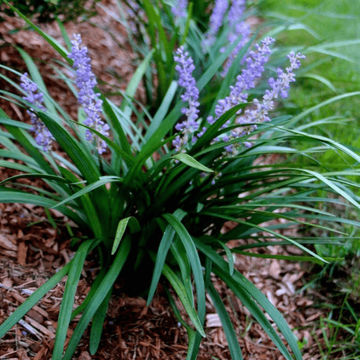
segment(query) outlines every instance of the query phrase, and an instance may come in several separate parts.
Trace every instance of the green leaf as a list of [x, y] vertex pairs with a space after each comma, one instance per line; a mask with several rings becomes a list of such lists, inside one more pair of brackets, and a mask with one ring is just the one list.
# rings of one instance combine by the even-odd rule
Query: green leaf
[[[153, 48], [147, 55], [140, 65], [139, 65], [129, 83], [126, 90], [125, 95], [130, 98], [133, 98], [141, 80], [147, 69], [149, 65], [151, 59], [155, 50]], [[131, 113], [131, 108], [127, 105], [127, 101], [123, 101], [121, 108], [125, 113], [129, 118]]]
[[101, 187], [108, 183], [118, 182], [122, 182], [122, 178], [115, 176], [103, 176], [98, 180], [91, 184], [86, 186], [72, 195], [63, 200], [52, 207], [56, 208], [61, 206], [80, 197]]
[[232, 288], [232, 289], [244, 304], [253, 314], [264, 328], [264, 329], [274, 342], [282, 353], [288, 360], [292, 360], [292, 358], [276, 332], [275, 331], [270, 323], [256, 304], [254, 300], [265, 310], [275, 323], [288, 343], [297, 360], [301, 360], [302, 358], [296, 339], [285, 320], [279, 311], [275, 308], [261, 291], [244, 276], [242, 274], [235, 270], [233, 276], [229, 276], [227, 269], [227, 264], [221, 256], [208, 246], [195, 238], [196, 245], [217, 267], [216, 273], [224, 280], [226, 284]]
[[51, 289], [55, 287], [68, 272], [72, 264], [72, 260], [56, 273], [44, 284], [38, 289], [23, 303], [0, 325], [0, 339], [19, 321], [25, 316], [28, 311], [32, 308], [40, 301], [42, 297], [48, 293]]
[[172, 157], [177, 160], [191, 167], [199, 170], [204, 172], [208, 172], [210, 173], [215, 172], [199, 162], [191, 156], [187, 154], [183, 153], [180, 153], [173, 156]]
[[223, 248], [226, 254], [228, 260], [229, 268], [229, 272], [230, 276], [232, 276], [234, 272], [234, 260], [232, 252], [234, 250], [230, 250], [225, 244], [220, 241], [219, 242], [218, 242], [222, 248]]
[[25, 172], [30, 172], [34, 171], [34, 170], [27, 166], [13, 162], [4, 160], [0, 160], [0, 167], [4, 167], [6, 168], [13, 169]]
[[263, 227], [253, 223], [247, 221], [243, 221], [233, 217], [214, 212], [206, 211], [204, 214], [215, 217], [225, 219], [229, 221], [233, 221], [246, 226], [257, 229], [261, 231], [267, 232], [282, 239], [289, 241], [290, 244], [294, 245], [304, 251], [311, 255], [317, 259], [322, 262], [327, 263], [327, 261], [317, 254], [316, 253], [293, 240], [293, 239], [279, 233], [277, 233], [269, 228], [270, 227]]
[[69, 270], [68, 278], [66, 282], [63, 298], [61, 303], [57, 326], [55, 342], [53, 351], [53, 355], [52, 360], [60, 360], [62, 356], [64, 350], [64, 346], [69, 325], [76, 292], [81, 273], [82, 272], [85, 260], [91, 246], [94, 242], [93, 240], [89, 240], [81, 244], [76, 254]]
[[165, 263], [162, 271], [164, 275], [168, 280], [174, 289], [183, 305], [190, 319], [199, 333], [204, 337], [206, 336], [202, 325], [202, 321], [200, 321], [198, 314], [194, 308], [192, 303], [188, 297], [186, 290], [182, 282], [170, 268]]
[[202, 321], [205, 314], [205, 290], [204, 279], [200, 259], [192, 238], [188, 232], [185, 227], [174, 215], [170, 214], [162, 215], [168, 223], [172, 226], [179, 237], [185, 249], [193, 272], [197, 296], [198, 310], [199, 316]]
[[[169, 224], [165, 229], [164, 233], [159, 245], [156, 258], [150, 287], [147, 302], [147, 307], [151, 303], [157, 287], [167, 255], [174, 238], [175, 232]], [[186, 214], [186, 213], [178, 210], [173, 214], [181, 221]]]
[[119, 221], [114, 240], [111, 252], [111, 256], [112, 255], [116, 252], [125, 232], [126, 229], [129, 223], [132, 231], [133, 232], [139, 231], [140, 227], [139, 223], [135, 217], [130, 216]]
[[[259, 307], [252, 297], [253, 291], [248, 292], [246, 288], [244, 288], [238, 283], [233, 279], [235, 278], [229, 276], [228, 273], [219, 268], [218, 269], [215, 265], [214, 269], [215, 273], [231, 288], [243, 304], [250, 312], [254, 317], [277, 347], [285, 357], [288, 360], [292, 360], [293, 358], [277, 333], [263, 312]], [[290, 333], [291, 341], [295, 342], [295, 339], [292, 333]], [[289, 343], [289, 339], [285, 337], [288, 341]]]
[[70, 52], [72, 48], [72, 46], [71, 41], [65, 28], [64, 24], [57, 18], [56, 21], [60, 29], [62, 36], [67, 47]]
[[67, 154], [72, 160], [86, 180], [91, 183], [97, 181], [100, 175], [99, 169], [94, 161], [84, 149], [65, 128], [61, 126], [47, 114], [43, 112], [39, 112], [38, 114], [54, 137], [58, 143]]
[[110, 289], [106, 297], [96, 312], [92, 321], [92, 324], [90, 333], [89, 348], [91, 355], [94, 355], [97, 351], [101, 340], [101, 336], [103, 331], [103, 326], [105, 319], [109, 303], [109, 301], [111, 297], [112, 289]]
[[336, 89], [333, 84], [329, 80], [322, 76], [318, 74], [312, 73], [308, 73], [306, 74], [301, 76], [301, 78], [306, 78], [313, 79], [317, 81], [318, 81], [326, 86], [331, 90], [334, 92], [336, 92]]
[[156, 258], [154, 269], [153, 273], [150, 287], [147, 302], [147, 307], [151, 303], [157, 287], [165, 262], [167, 254], [169, 250], [175, 234], [174, 230], [169, 224], [166, 228], [160, 243]]
[[221, 298], [217, 292], [211, 282], [208, 286], [207, 290], [211, 298], [216, 310], [217, 314], [218, 314], [222, 324], [228, 344], [231, 356], [233, 360], [241, 360], [243, 359], [240, 347], [237, 338], [236, 333], [231, 322], [229, 315], [226, 310]]
[[130, 155], [131, 153], [131, 148], [120, 122], [115, 112], [113, 107], [116, 107], [116, 105], [112, 104], [109, 100], [104, 97], [100, 97], [103, 101], [103, 108], [104, 112], [107, 116], [113, 128], [116, 135], [118, 136], [121, 148], [126, 154]]
[[[0, 188], [0, 202], [5, 203], [27, 203], [36, 205], [41, 206], [46, 208], [50, 208], [56, 205], [57, 203], [55, 200], [49, 199], [43, 196], [27, 193], [22, 191], [4, 188]], [[58, 209], [60, 212], [67, 216], [81, 226], [86, 227], [84, 219], [74, 212], [66, 207], [60, 206]]]
[[13, 176], [6, 179], [0, 182], [0, 185], [2, 185], [7, 182], [13, 181], [17, 179], [26, 178], [36, 178], [52, 180], [58, 182], [64, 183], [68, 182], [67, 180], [59, 176], [54, 175], [50, 175], [41, 173], [33, 173], [31, 174], [22, 174]]
[[317, 172], [311, 170], [303, 169], [296, 169], [298, 170], [313, 175], [313, 176], [327, 185], [337, 193], [343, 197], [357, 208], [360, 209], [360, 204], [352, 197], [334, 183], [334, 182], [327, 178], [323, 175]]
[[0, 123], [6, 125], [12, 125], [10, 126], [21, 128], [26, 130], [30, 130], [32, 129], [32, 125], [24, 123], [19, 121], [13, 120], [7, 117], [1, 117], [0, 119]]
[[188, 336], [188, 350], [186, 360], [196, 360], [199, 349], [199, 347], [201, 340], [201, 335], [199, 335], [199, 332], [195, 331], [182, 319], [181, 314], [172, 296], [168, 290], [169, 289], [165, 288], [166, 293], [168, 297], [170, 305], [173, 310], [175, 316], [178, 321], [183, 325], [187, 332]]
[[170, 85], [168, 90], [159, 108], [155, 114], [153, 119], [152, 120], [149, 128], [145, 136], [145, 140], [148, 140], [160, 126], [167, 113], [175, 95], [178, 86], [176, 81], [173, 81]]
[[63, 360], [71, 360], [78, 344], [85, 330], [111, 289], [127, 259], [130, 249], [130, 239], [126, 238], [121, 244], [117, 254], [114, 259], [112, 264], [96, 291], [93, 295], [84, 311], [82, 316], [72, 335], [65, 353]]
[[72, 62], [67, 56], [67, 51], [52, 37], [48, 35], [33, 23], [15, 7], [8, 2], [7, 0], [3, 0], [6, 4], [24, 20], [28, 25], [45, 39], [61, 56], [71, 64]]
[[326, 100], [304, 111], [298, 115], [294, 117], [288, 122], [288, 127], [293, 126], [300, 120], [304, 118], [311, 113], [321, 108], [330, 104], [344, 99], [347, 98], [355, 96], [360, 96], [360, 91], [355, 91], [357, 92], [352, 92], [339, 95]]
[[72, 320], [78, 315], [84, 311], [84, 310], [87, 306], [93, 295], [102, 281], [106, 273], [107, 268], [103, 267], [102, 267], [100, 271], [97, 275], [94, 281], [91, 286], [90, 290], [87, 295], [84, 301], [72, 312], [71, 316], [71, 320]]

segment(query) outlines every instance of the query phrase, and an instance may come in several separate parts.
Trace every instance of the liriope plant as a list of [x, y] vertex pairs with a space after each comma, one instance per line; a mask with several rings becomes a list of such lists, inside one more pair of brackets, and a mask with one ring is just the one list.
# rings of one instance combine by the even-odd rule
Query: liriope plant
[[[74, 78], [69, 78], [59, 69], [58, 74], [73, 90], [81, 107], [78, 119], [73, 119], [51, 98], [33, 61], [24, 51], [19, 50], [28, 67], [30, 76], [2, 66], [6, 70], [18, 75], [20, 86], [5, 75], [1, 75], [22, 95], [1, 91], [2, 96], [28, 109], [32, 125], [10, 118], [1, 110], [1, 166], [17, 170], [19, 174], [3, 181], [0, 188], [0, 201], [26, 203], [57, 209], [78, 225], [88, 239], [77, 244], [75, 257], [28, 298], [0, 327], [0, 337], [4, 336], [44, 295], [67, 275], [67, 279], [57, 325], [53, 359], [71, 359], [82, 336], [90, 324], [90, 353], [95, 354], [98, 348], [113, 286], [120, 274], [131, 277], [130, 290], [146, 296], [149, 304], [152, 300], [160, 280], [171, 287], [180, 300], [190, 321], [179, 318], [190, 338], [187, 359], [196, 359], [201, 341], [205, 337], [206, 293], [210, 296], [222, 323], [233, 359], [243, 359], [237, 332], [213, 283], [213, 275], [225, 282], [258, 322], [286, 359], [302, 359], [296, 339], [282, 315], [271, 303], [234, 265], [233, 253], [267, 258], [267, 254], [254, 254], [250, 249], [293, 244], [303, 251], [302, 256], [280, 255], [283, 259], [324, 263], [333, 259], [321, 257], [313, 251], [313, 244], [333, 243], [342, 246], [350, 235], [338, 229], [337, 224], [360, 225], [356, 221], [336, 216], [320, 207], [321, 203], [360, 208], [352, 189], [358, 186], [346, 177], [359, 175], [357, 169], [334, 172], [320, 171], [315, 153], [331, 148], [348, 156], [358, 162], [360, 157], [350, 149], [327, 138], [309, 134], [291, 125], [310, 111], [294, 116], [280, 115], [275, 106], [287, 93], [303, 55], [291, 52], [286, 67], [273, 70], [266, 86], [260, 79], [264, 77], [274, 39], [266, 37], [236, 60], [225, 75], [221, 88], [210, 84], [237, 45], [230, 46], [197, 78], [194, 72], [196, 67], [189, 50], [180, 46], [173, 55], [176, 75], [154, 112], [147, 111], [146, 104], [140, 106], [134, 99], [135, 92], [151, 64], [155, 52], [150, 52], [137, 69], [124, 94], [122, 105], [118, 106], [98, 92], [88, 52], [79, 35], [72, 37], [71, 48], [66, 49], [23, 17], [64, 59], [69, 70], [73, 68]], [[99, 254], [100, 270], [86, 298], [80, 306], [73, 310], [75, 294], [85, 261], [94, 251]], [[321, 229], [329, 235], [324, 238], [308, 237], [299, 232], [292, 236], [281, 230], [298, 227]], [[22, 178], [41, 178], [53, 192], [34, 187], [31, 193], [15, 180]], [[260, 160], [273, 153], [286, 154], [281, 163], [269, 164]], [[79, 314], [79, 319], [66, 348], [65, 343], [69, 324]], [[316, 167], [302, 168], [296, 162], [301, 156], [312, 160]], [[300, 151], [291, 145], [297, 142], [308, 142], [309, 147]], [[233, 229], [225, 233], [221, 230], [229, 220], [235, 224]], [[229, 247], [230, 240], [244, 239], [241, 246]], [[55, 141], [66, 157], [51, 149]], [[273, 219], [285, 219], [281, 225], [274, 225]], [[235, 67], [239, 70], [238, 76], [232, 81]], [[174, 307], [177, 317], [181, 313]]]
[[[134, 52], [143, 56], [153, 49], [156, 77], [151, 76], [152, 70], [148, 69], [145, 85], [148, 102], [159, 106], [159, 99], [163, 98], [174, 77], [176, 65], [173, 58], [173, 52], [186, 41], [193, 52], [194, 60], [200, 70], [208, 68], [219, 53], [223, 53], [228, 45], [232, 46], [232, 51], [224, 65], [219, 68], [219, 73], [226, 74], [239, 53], [251, 39], [251, 28], [246, 19], [251, 13], [251, 7], [247, 10], [246, 0], [190, 1], [185, 0], [177, 1], [146, 0], [136, 1], [128, 0], [123, 2], [118, 1], [119, 15], [111, 14], [115, 19], [125, 26]], [[152, 97], [155, 92], [155, 99]]]

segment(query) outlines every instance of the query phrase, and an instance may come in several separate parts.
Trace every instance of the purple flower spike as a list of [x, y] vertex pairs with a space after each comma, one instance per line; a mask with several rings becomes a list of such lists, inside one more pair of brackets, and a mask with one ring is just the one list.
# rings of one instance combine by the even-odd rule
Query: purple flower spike
[[[265, 65], [269, 60], [271, 53], [271, 46], [275, 41], [272, 37], [267, 37], [259, 44], [255, 44], [255, 50], [250, 51], [245, 60], [245, 66], [240, 75], [237, 76], [235, 85], [230, 87], [230, 94], [224, 99], [219, 100], [215, 108], [215, 117], [211, 116], [207, 118], [208, 123], [211, 125], [227, 111], [236, 105], [247, 102], [248, 96], [248, 90], [255, 88], [265, 69]], [[228, 135], [224, 134], [222, 138], [218, 138], [217, 141], [223, 141], [227, 142], [234, 139], [249, 133], [243, 127], [236, 130], [234, 130]], [[236, 151], [236, 147], [234, 143], [225, 147], [225, 151], [229, 154], [234, 154]], [[244, 117], [239, 117], [236, 121], [237, 124], [246, 124], [247, 122]], [[229, 121], [221, 127], [225, 128], [229, 126]], [[242, 112], [239, 110], [238, 115]]]
[[[108, 137], [110, 128], [101, 118], [102, 106], [102, 101], [99, 97], [99, 94], [95, 93], [94, 89], [97, 84], [96, 78], [92, 71], [91, 64], [91, 60], [89, 56], [87, 47], [83, 46], [81, 47], [82, 42], [80, 34], [75, 34], [73, 39], [71, 42], [72, 46], [72, 50], [68, 57], [74, 61], [73, 67], [76, 71], [76, 84], [79, 90], [78, 93], [78, 101], [82, 106], [87, 116], [84, 124], [96, 130], [103, 135]], [[97, 138], [96, 141], [98, 153], [101, 154], [105, 152], [107, 148], [106, 142]], [[86, 130], [86, 138], [89, 142], [95, 138], [90, 130]]]
[[237, 24], [242, 16], [245, 10], [246, 6], [246, 0], [233, 0], [229, 11], [228, 17], [230, 26], [233, 26]]
[[215, 3], [210, 19], [209, 30], [204, 41], [204, 45], [208, 47], [209, 47], [215, 42], [216, 36], [223, 23], [224, 16], [228, 8], [228, 0], [216, 0]]
[[215, 108], [216, 119], [210, 117], [207, 119], [210, 124], [214, 123], [215, 121], [227, 111], [238, 104], [244, 103], [247, 101], [248, 95], [247, 91], [254, 88], [264, 72], [264, 66], [268, 61], [271, 54], [271, 50], [270, 46], [274, 43], [274, 38], [267, 37], [259, 44], [254, 45], [256, 50], [250, 51], [245, 61], [246, 67], [242, 70], [241, 74], [237, 76], [235, 85], [230, 87], [230, 95], [224, 99], [219, 100]]
[[275, 100], [287, 97], [291, 82], [295, 82], [295, 77], [294, 70], [298, 69], [301, 65], [300, 60], [306, 57], [300, 53], [291, 52], [288, 56], [290, 62], [290, 66], [286, 67], [285, 71], [279, 67], [277, 70], [277, 79], [271, 78], [269, 80], [270, 89], [266, 90], [262, 100], [254, 99], [254, 108], [246, 110], [244, 116], [245, 122], [250, 123], [254, 123], [270, 121], [269, 112], [274, 109], [275, 104]]
[[179, 149], [187, 143], [190, 135], [199, 129], [199, 123], [197, 122], [199, 110], [199, 91], [196, 85], [196, 82], [191, 73], [195, 70], [195, 66], [193, 60], [189, 55], [187, 51], [181, 46], [176, 52], [174, 59], [177, 64], [175, 68], [179, 75], [178, 85], [185, 89], [185, 93], [180, 96], [183, 102], [188, 103], [188, 107], [181, 108], [182, 113], [186, 116], [186, 120], [180, 123], [175, 126], [176, 130], [183, 133], [183, 137], [181, 139], [175, 139], [173, 143], [176, 149]]
[[182, 18], [187, 16], [187, 12], [188, 0], [178, 0], [176, 6], [173, 6], [171, 10], [174, 15], [178, 18]]
[[[27, 112], [29, 115], [33, 126], [32, 130], [35, 134], [35, 140], [37, 144], [41, 147], [43, 151], [50, 151], [52, 142], [53, 142], [54, 138], [43, 122], [39, 120], [35, 113], [34, 114], [34, 109], [30, 108]], [[36, 107], [44, 111], [46, 110], [42, 103], [43, 103], [43, 94], [39, 90], [37, 84], [30, 80], [27, 73], [25, 73], [20, 77], [21, 82], [20, 85], [27, 95], [22, 98]]]

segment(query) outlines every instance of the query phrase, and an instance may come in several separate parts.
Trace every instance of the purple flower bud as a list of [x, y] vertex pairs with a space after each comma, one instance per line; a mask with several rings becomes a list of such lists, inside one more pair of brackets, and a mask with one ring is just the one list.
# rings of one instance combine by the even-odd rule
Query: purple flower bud
[[290, 83], [295, 81], [295, 77], [294, 70], [298, 69], [301, 65], [300, 60], [306, 57], [300, 53], [291, 52], [288, 56], [290, 62], [290, 66], [286, 67], [285, 71], [280, 68], [277, 71], [277, 79], [270, 78], [268, 82], [271, 89], [266, 90], [262, 100], [254, 99], [253, 103], [254, 107], [245, 111], [244, 119], [246, 123], [257, 123], [270, 121], [269, 112], [274, 109], [275, 101], [280, 98], [285, 98], [288, 96], [288, 92], [290, 88]]
[[[76, 84], [79, 90], [78, 93], [78, 101], [82, 106], [87, 117], [84, 122], [84, 124], [96, 130], [103, 135], [108, 137], [110, 128], [101, 118], [102, 106], [102, 101], [99, 97], [100, 95], [93, 90], [97, 84], [96, 78], [92, 71], [91, 60], [88, 54], [88, 50], [86, 46], [81, 46], [82, 42], [80, 34], [74, 34], [74, 38], [71, 42], [72, 46], [72, 50], [68, 57], [74, 61], [73, 67], [76, 71]], [[107, 146], [106, 142], [96, 137], [97, 150], [99, 154], [105, 153]], [[89, 142], [95, 138], [90, 130], [86, 130], [86, 138]]]
[[255, 87], [262, 75], [265, 69], [265, 65], [268, 61], [271, 54], [271, 50], [270, 46], [274, 43], [274, 38], [267, 37], [259, 44], [255, 44], [255, 50], [249, 52], [249, 53], [245, 60], [245, 66], [240, 75], [237, 76], [235, 85], [230, 87], [230, 95], [224, 99], [219, 100], [215, 108], [215, 113], [216, 117], [215, 121], [210, 116], [207, 120], [211, 124], [214, 122], [228, 110], [237, 105], [246, 102], [248, 97], [247, 91]]
[[[54, 138], [48, 129], [42, 121], [40, 121], [34, 112], [34, 109], [30, 108], [27, 112], [29, 114], [32, 125], [33, 125], [32, 130], [35, 134], [35, 140], [37, 144], [41, 147], [43, 151], [50, 151], [52, 142], [53, 142]], [[27, 95], [22, 98], [36, 107], [44, 111], [46, 110], [42, 103], [43, 101], [43, 95], [38, 88], [37, 84], [30, 80], [27, 73], [25, 73], [20, 77], [21, 82], [20, 85]]]
[[[181, 95], [182, 102], [188, 102], [188, 107], [181, 108], [182, 113], [186, 116], [186, 120], [180, 123], [175, 126], [176, 130], [182, 132], [184, 136], [182, 138], [182, 146], [186, 145], [189, 136], [199, 129], [199, 123], [197, 122], [199, 110], [198, 108], [200, 105], [198, 101], [199, 97], [199, 91], [196, 85], [196, 82], [191, 73], [196, 69], [192, 59], [182, 46], [176, 52], [174, 59], [177, 64], [175, 68], [179, 75], [178, 84], [185, 89], [185, 93]], [[175, 146], [176, 148], [178, 145], [178, 139]]]

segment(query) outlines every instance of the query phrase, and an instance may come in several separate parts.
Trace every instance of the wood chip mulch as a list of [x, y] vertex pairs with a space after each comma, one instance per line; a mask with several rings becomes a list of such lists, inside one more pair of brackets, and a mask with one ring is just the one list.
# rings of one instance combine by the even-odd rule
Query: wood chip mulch
[[[50, 211], [51, 216], [39, 207], [19, 204], [0, 204], [0, 323], [4, 321], [20, 304], [74, 255], [70, 250], [71, 235], [67, 228], [68, 220], [56, 211]], [[175, 319], [164, 293], [160, 288], [152, 304], [147, 308], [144, 299], [126, 296], [118, 283], [111, 300], [98, 354], [91, 356], [88, 349], [88, 331], [84, 336], [74, 359], [84, 360], [93, 359], [152, 359], [186, 359], [187, 340], [186, 331]], [[297, 263], [291, 263], [281, 260], [266, 260], [238, 255], [235, 260], [236, 268], [256, 285], [282, 313], [303, 345], [304, 360], [322, 359], [315, 338], [321, 343], [323, 336], [320, 330], [316, 329], [315, 322], [328, 314], [327, 310], [316, 308], [312, 294], [298, 291], [304, 284], [303, 277], [306, 269]], [[124, 30], [109, 14], [116, 12], [115, 1], [110, 0], [101, 2], [107, 11], [99, 8], [99, 14], [92, 19], [94, 26], [87, 23], [65, 25], [69, 33], [80, 32], [83, 36], [84, 43], [88, 45], [93, 61], [94, 71], [101, 81], [111, 83], [102, 87], [105, 92], [118, 87], [124, 89], [134, 70], [134, 58], [129, 51]], [[45, 296], [0, 342], [0, 359], [38, 360], [50, 359], [65, 280], [60, 283]], [[51, 94], [75, 119], [77, 106], [76, 101], [60, 81], [56, 81], [50, 60], [56, 56], [47, 44], [38, 36], [32, 32], [26, 30], [10, 33], [13, 29], [24, 25], [19, 19], [10, 18], [0, 25], [0, 32], [4, 38], [0, 46], [0, 61], [23, 72], [27, 68], [11, 44], [21, 46], [34, 58], [40, 69]], [[244, 307], [220, 281], [214, 279], [216, 287], [223, 298], [237, 332], [245, 360], [279, 360], [284, 358]], [[208, 298], [206, 324], [207, 337], [202, 344], [198, 360], [231, 359], [225, 336], [219, 319], [210, 300]], [[76, 307], [83, 300], [98, 269], [93, 261], [87, 261], [76, 297]], [[2, 108], [15, 119], [24, 119], [24, 112], [6, 102], [1, 101]], [[55, 23], [44, 27], [46, 32], [60, 40], [59, 29]], [[0, 181], [17, 173], [12, 171], [2, 170]], [[286, 250], [273, 247], [268, 250], [273, 254], [296, 250], [290, 248]], [[121, 81], [115, 80], [111, 73], [118, 73]], [[77, 322], [76, 318], [69, 331], [69, 337]], [[116, 39], [105, 31], [101, 27], [111, 30]], [[44, 186], [40, 180], [37, 185]], [[4, 82], [1, 87], [7, 88]]]

